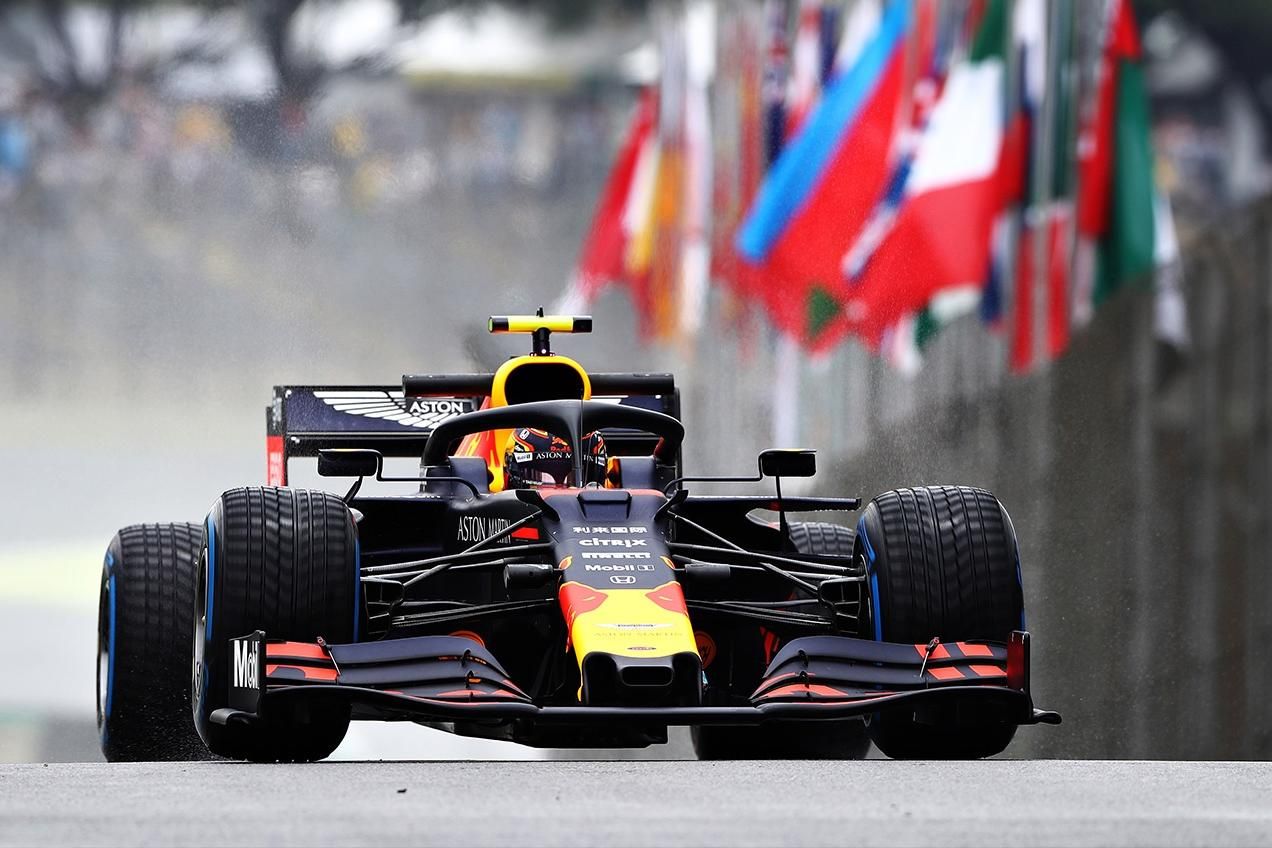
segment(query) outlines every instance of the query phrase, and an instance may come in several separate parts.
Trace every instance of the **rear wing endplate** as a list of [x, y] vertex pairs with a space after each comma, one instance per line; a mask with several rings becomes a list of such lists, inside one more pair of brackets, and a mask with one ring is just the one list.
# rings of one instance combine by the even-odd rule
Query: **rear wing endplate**
[[[267, 437], [267, 483], [279, 486], [287, 484], [289, 461], [294, 458], [316, 457], [320, 449], [358, 447], [378, 449], [386, 457], [420, 457], [431, 431], [441, 422], [478, 409], [489, 398], [494, 374], [406, 375], [401, 385], [309, 385], [275, 386], [273, 399], [266, 411]], [[589, 373], [594, 399], [638, 406], [680, 418], [679, 392], [671, 374]], [[649, 454], [655, 441], [638, 434], [604, 431], [612, 455]]]

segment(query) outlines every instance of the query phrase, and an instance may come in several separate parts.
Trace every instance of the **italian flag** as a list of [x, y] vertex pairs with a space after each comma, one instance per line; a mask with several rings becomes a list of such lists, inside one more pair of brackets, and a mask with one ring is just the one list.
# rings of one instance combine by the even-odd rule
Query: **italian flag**
[[1141, 48], [1130, 0], [1112, 0], [1106, 25], [1095, 107], [1089, 114], [1079, 142], [1079, 192], [1077, 216], [1079, 243], [1075, 274], [1074, 322], [1080, 325], [1089, 321], [1095, 307], [1129, 282], [1149, 282], [1154, 269], [1155, 238], [1153, 160], [1150, 133], [1148, 101], [1141, 63]]
[[1006, 0], [989, 0], [967, 58], [953, 67], [924, 131], [892, 228], [861, 270], [849, 279], [845, 314], [854, 331], [872, 345], [880, 345], [885, 330], [935, 299], [959, 301], [977, 299], [989, 268], [992, 236], [996, 219], [1005, 202], [1001, 161], [1004, 150], [1004, 56], [1008, 22]]

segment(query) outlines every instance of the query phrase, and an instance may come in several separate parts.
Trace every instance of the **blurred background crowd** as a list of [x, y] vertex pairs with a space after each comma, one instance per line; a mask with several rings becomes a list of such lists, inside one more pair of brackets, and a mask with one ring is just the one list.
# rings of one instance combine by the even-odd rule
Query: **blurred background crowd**
[[[868, 495], [901, 484], [962, 482], [994, 488], [1011, 510], [1022, 539], [1039, 702], [1066, 715], [1058, 733], [1022, 733], [1011, 752], [1055, 756], [1272, 757], [1272, 669], [1261, 649], [1272, 637], [1268, 553], [1272, 547], [1272, 213], [1267, 135], [1272, 125], [1272, 5], [1258, 0], [1060, 0], [1045, 5], [1041, 36], [1050, 53], [1034, 103], [1014, 20], [1031, 0], [914, 0], [915, 19], [930, 7], [942, 71], [972, 57], [976, 22], [1003, 6], [1006, 100], [1057, 126], [1065, 79], [1074, 87], [1068, 140], [1028, 148], [1026, 172], [1079, 161], [1086, 102], [1096, 99], [1115, 8], [1133, 9], [1150, 124], [1152, 186], [1173, 214], [1172, 253], [1078, 324], [1065, 297], [1065, 345], [1050, 346], [1049, 273], [1020, 271], [1022, 254], [1051, 267], [1045, 247], [1020, 247], [1019, 235], [1062, 190], [1023, 187], [1013, 203], [1016, 240], [1000, 279], [1027, 280], [1036, 304], [1020, 314], [1022, 286], [1004, 286], [1006, 321], [990, 327], [975, 308], [954, 313], [919, 345], [914, 327], [928, 302], [908, 316], [915, 342], [848, 332], [823, 347], [740, 279], [735, 241], [794, 128], [773, 143], [769, 109], [800, 110], [801, 37], [838, 56], [871, 0], [270, 0], [171, 2], [0, 3], [0, 468], [0, 759], [93, 758], [94, 607], [101, 553], [116, 527], [137, 521], [198, 520], [220, 490], [264, 478], [263, 406], [274, 383], [393, 383], [402, 373], [487, 370], [522, 345], [483, 334], [485, 315], [563, 303], [594, 312], [599, 332], [555, 344], [596, 370], [675, 370], [684, 395], [689, 464], [702, 473], [734, 470], [772, 443], [813, 445], [822, 452], [818, 491]], [[632, 207], [638, 156], [673, 114], [685, 123], [661, 157], [690, 176], [675, 193], [647, 185], [646, 201], [677, 218], [677, 239], [648, 236], [645, 277], [629, 273], [639, 228], [612, 213]], [[391, 738], [352, 734], [345, 756], [524, 755], [397, 729]], [[659, 295], [659, 266], [675, 259], [676, 301]], [[1081, 233], [1066, 229], [1065, 265], [1076, 264]]]

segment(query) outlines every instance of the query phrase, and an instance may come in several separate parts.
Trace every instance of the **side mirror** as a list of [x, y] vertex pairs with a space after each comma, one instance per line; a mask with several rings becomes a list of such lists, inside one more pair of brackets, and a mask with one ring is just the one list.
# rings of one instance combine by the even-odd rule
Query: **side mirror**
[[319, 450], [317, 471], [321, 477], [373, 477], [379, 472], [382, 461], [382, 455], [377, 450], [354, 448], [331, 448]]
[[761, 474], [766, 477], [813, 477], [816, 472], [816, 451], [809, 449], [769, 449], [759, 453], [759, 466]]

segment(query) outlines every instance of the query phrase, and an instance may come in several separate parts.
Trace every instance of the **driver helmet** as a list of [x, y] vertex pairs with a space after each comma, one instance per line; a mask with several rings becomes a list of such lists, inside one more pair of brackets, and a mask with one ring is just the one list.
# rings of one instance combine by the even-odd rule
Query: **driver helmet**
[[506, 489], [597, 484], [604, 485], [608, 458], [603, 438], [596, 432], [589, 433], [582, 440], [584, 481], [573, 481], [573, 451], [568, 441], [540, 429], [523, 427], [513, 431], [505, 447], [504, 458]]

